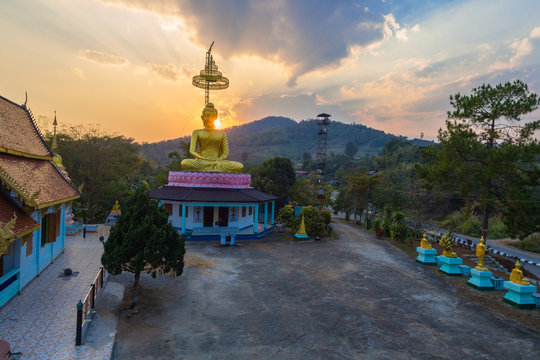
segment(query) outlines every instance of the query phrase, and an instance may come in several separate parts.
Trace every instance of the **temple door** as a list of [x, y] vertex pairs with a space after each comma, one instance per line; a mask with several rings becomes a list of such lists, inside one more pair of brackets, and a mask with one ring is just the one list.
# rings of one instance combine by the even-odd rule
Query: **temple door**
[[214, 217], [214, 207], [203, 207], [203, 226], [206, 227], [213, 227]]
[[222, 227], [226, 227], [228, 226], [229, 214], [229, 208], [227, 207], [219, 207], [218, 218], [218, 226]]

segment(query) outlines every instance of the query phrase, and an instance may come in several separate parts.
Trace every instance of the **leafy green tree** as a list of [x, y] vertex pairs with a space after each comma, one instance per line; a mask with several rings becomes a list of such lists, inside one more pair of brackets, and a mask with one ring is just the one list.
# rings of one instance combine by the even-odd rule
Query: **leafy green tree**
[[424, 187], [448, 190], [459, 193], [461, 197], [479, 203], [482, 209], [482, 236], [487, 237], [489, 215], [495, 210], [500, 211], [510, 234], [523, 237], [540, 229], [540, 203], [532, 201], [532, 194], [540, 184], [540, 170], [538, 164], [540, 153], [540, 143], [533, 135], [540, 127], [540, 120], [524, 122], [523, 116], [537, 110], [540, 99], [535, 93], [530, 93], [526, 84], [517, 80], [494, 86], [484, 85], [473, 89], [471, 95], [463, 95], [459, 93], [450, 97], [450, 103], [453, 109], [449, 111], [445, 129], [440, 129], [438, 137], [440, 144], [426, 148], [423, 154], [426, 163], [416, 165], [416, 172], [422, 180]]
[[348, 142], [345, 147], [345, 149], [344, 153], [351, 159], [353, 159], [358, 150], [358, 147], [351, 142]]
[[[262, 163], [253, 173], [253, 186], [259, 190], [278, 197], [281, 204], [285, 203], [290, 194], [290, 190], [295, 181], [295, 172], [290, 159], [283, 157], [274, 157], [276, 158], [269, 159]], [[280, 207], [278, 203], [278, 209]]]
[[134, 273], [134, 289], [138, 288], [141, 272], [148, 272], [155, 278], [157, 273], [168, 273], [172, 271], [177, 277], [182, 274], [184, 265], [183, 258], [185, 253], [184, 240], [168, 221], [169, 215], [163, 207], [158, 206], [158, 202], [150, 199], [145, 187], [139, 186], [122, 206], [122, 213], [104, 245], [104, 252], [100, 261], [111, 274], [117, 275], [124, 271]]
[[313, 163], [312, 157], [310, 153], [308, 152], [304, 152], [302, 156], [302, 170], [307, 171], [311, 170]]
[[81, 127], [72, 127], [69, 131], [58, 135], [58, 148], [70, 177], [75, 185], [81, 189], [81, 196], [78, 207], [86, 208], [89, 222], [94, 223], [105, 218], [115, 200], [124, 200], [131, 185], [127, 180], [130, 176], [137, 174], [144, 160], [138, 155], [139, 145], [133, 142], [134, 139], [104, 134], [98, 127], [85, 128]]

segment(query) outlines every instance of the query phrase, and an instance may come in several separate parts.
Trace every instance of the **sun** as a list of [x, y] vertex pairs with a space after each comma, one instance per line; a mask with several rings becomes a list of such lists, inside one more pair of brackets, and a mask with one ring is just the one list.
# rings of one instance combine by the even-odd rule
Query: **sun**
[[218, 119], [220, 118], [216, 119], [214, 122], [214, 125], [215, 129], [220, 129], [222, 126], [221, 121]]

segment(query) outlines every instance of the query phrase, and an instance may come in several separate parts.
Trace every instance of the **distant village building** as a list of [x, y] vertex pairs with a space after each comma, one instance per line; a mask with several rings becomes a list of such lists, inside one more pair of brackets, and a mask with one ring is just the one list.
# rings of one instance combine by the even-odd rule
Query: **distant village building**
[[[20, 105], [0, 96], [0, 306], [4, 305], [63, 252], [65, 241], [65, 219], [66, 208], [70, 202], [80, 196], [77, 190], [70, 184], [53, 163], [54, 154], [49, 150], [37, 128], [31, 113], [24, 105]], [[60, 159], [57, 155], [55, 162]]]

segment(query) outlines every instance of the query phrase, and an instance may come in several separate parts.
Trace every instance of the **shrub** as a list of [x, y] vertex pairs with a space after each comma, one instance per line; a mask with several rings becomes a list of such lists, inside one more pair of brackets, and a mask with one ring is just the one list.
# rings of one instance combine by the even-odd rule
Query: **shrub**
[[294, 209], [291, 205], [285, 205], [284, 207], [279, 210], [278, 217], [278, 222], [280, 222], [285, 223], [286, 227], [293, 228], [295, 224]]
[[298, 229], [303, 215], [304, 221], [307, 234], [311, 237], [315, 237], [317, 236], [322, 237], [328, 235], [328, 227], [325, 221], [325, 216], [322, 211], [315, 208], [316, 207], [308, 206], [302, 209], [293, 229], [294, 234]]
[[326, 225], [330, 224], [331, 220], [331, 215], [330, 211], [329, 211], [325, 209], [321, 209], [323, 210], [319, 210], [319, 212], [323, 218]]
[[406, 238], [408, 234], [408, 229], [405, 223], [405, 217], [404, 213], [400, 211], [397, 211], [392, 214], [393, 225], [392, 223], [391, 230], [391, 237], [399, 241], [404, 241]]
[[499, 239], [504, 238], [508, 236], [508, 233], [507, 228], [503, 221], [497, 218], [493, 218], [489, 220], [488, 231], [488, 238], [497, 239]]

